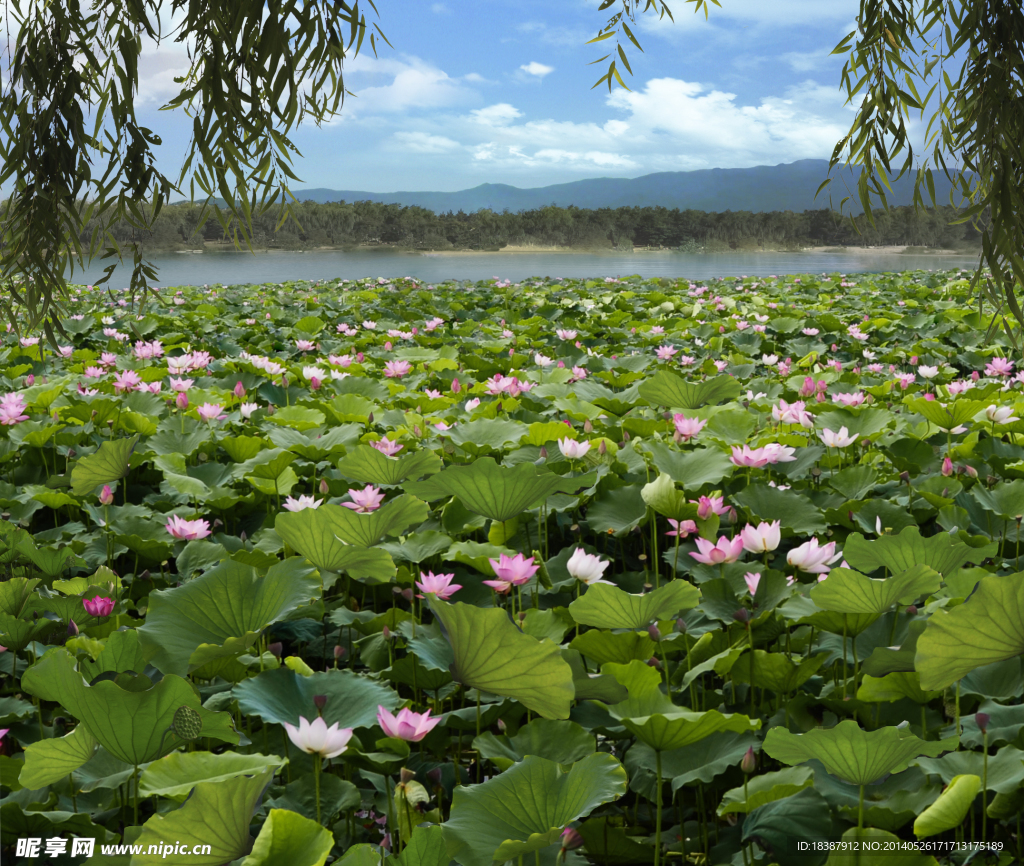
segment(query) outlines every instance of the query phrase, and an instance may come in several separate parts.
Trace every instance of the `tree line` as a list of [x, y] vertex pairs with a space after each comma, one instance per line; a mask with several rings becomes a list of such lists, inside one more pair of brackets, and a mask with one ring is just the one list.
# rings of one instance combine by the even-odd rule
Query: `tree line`
[[[915, 210], [911, 205], [873, 211], [874, 225], [862, 215], [854, 219], [828, 209], [762, 212], [737, 211], [711, 212], [653, 207], [585, 208], [548, 206], [519, 212], [482, 210], [472, 213], [437, 213], [421, 207], [368, 201], [321, 203], [306, 201], [291, 206], [291, 216], [279, 225], [279, 207], [253, 217], [253, 247], [288, 250], [385, 246], [414, 250], [494, 250], [509, 246], [551, 246], [585, 250], [651, 248], [701, 252], [788, 250], [819, 246], [903, 245], [947, 249], [979, 249], [980, 233], [968, 223], [951, 225], [961, 211], [951, 206]], [[124, 221], [113, 224], [112, 233], [121, 246], [136, 239], [145, 252], [229, 248], [233, 245], [230, 221], [227, 233], [215, 218], [203, 219], [203, 207], [189, 203], [165, 206], [151, 223], [151, 231], [141, 231]], [[85, 247], [98, 224], [88, 220], [80, 238]]]

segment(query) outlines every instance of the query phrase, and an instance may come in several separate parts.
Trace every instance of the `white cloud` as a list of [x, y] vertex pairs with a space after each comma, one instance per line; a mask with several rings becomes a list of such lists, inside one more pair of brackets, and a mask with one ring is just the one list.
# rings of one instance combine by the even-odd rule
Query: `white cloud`
[[554, 67], [548, 66], [532, 60], [529, 64], [522, 65], [518, 68], [529, 75], [542, 79], [547, 75], [554, 71]]
[[[354, 110], [378, 113], [392, 113], [412, 111], [418, 109], [446, 107], [465, 102], [475, 94], [464, 85], [434, 65], [414, 56], [406, 56], [401, 59], [380, 59], [361, 54], [346, 64], [346, 86], [359, 96], [359, 102], [351, 106]], [[382, 81], [381, 84], [361, 84], [367, 81]]]
[[447, 5], [443, 3], [438, 2], [432, 4], [430, 8], [433, 13], [438, 14], [450, 14], [451, 11]]
[[828, 57], [828, 51], [823, 50], [815, 52], [788, 52], [780, 55], [778, 59], [787, 64], [795, 71], [800, 72], [807, 72], [819, 68]]
[[522, 114], [518, 109], [507, 103], [499, 103], [480, 109], [471, 110], [470, 114], [478, 123], [490, 126], [505, 127]]
[[459, 148], [460, 146], [458, 142], [444, 136], [434, 135], [425, 132], [413, 131], [399, 131], [394, 134], [394, 138], [403, 149], [419, 153], [445, 153]]

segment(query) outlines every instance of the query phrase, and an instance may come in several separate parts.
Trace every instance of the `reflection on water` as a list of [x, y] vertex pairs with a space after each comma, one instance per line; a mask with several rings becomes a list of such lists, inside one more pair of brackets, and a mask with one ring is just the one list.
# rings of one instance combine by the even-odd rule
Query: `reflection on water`
[[[531, 277], [601, 278], [637, 274], [648, 277], [686, 277], [694, 280], [747, 275], [888, 272], [919, 269], [941, 270], [976, 267], [978, 257], [931, 254], [903, 254], [887, 252], [783, 252], [708, 254], [666, 253], [563, 253], [559, 252], [450, 254], [440, 253], [411, 253], [383, 250], [286, 252], [222, 252], [195, 254], [165, 254], [155, 258], [160, 284], [168, 286], [216, 284], [279, 283], [290, 280], [355, 279], [366, 277], [414, 277], [431, 283], [445, 280], [476, 281], [494, 277], [519, 281]], [[104, 270], [98, 260], [83, 271], [76, 267], [73, 279], [75, 283], [90, 283], [101, 277]], [[131, 267], [118, 267], [109, 284], [116, 289], [128, 283]]]

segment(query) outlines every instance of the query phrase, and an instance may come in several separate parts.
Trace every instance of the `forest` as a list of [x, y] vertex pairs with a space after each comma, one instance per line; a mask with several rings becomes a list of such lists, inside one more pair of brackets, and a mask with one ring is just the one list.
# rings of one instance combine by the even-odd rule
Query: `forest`
[[[862, 215], [853, 220], [830, 209], [762, 212], [709, 212], [658, 207], [631, 207], [588, 209], [550, 206], [521, 212], [438, 213], [419, 207], [366, 201], [321, 203], [306, 201], [293, 205], [293, 217], [280, 224], [278, 205], [253, 218], [253, 247], [290, 250], [384, 245], [413, 250], [495, 250], [510, 246], [554, 246], [581, 250], [655, 248], [697, 253], [767, 250], [790, 250], [808, 247], [902, 245], [952, 250], [980, 249], [979, 231], [968, 223], [951, 226], [960, 211], [950, 205], [918, 210], [908, 206], [874, 210], [874, 226]], [[164, 207], [152, 224], [152, 230], [134, 235], [148, 252], [216, 248], [234, 243], [207, 206], [205, 223], [202, 205], [183, 203]], [[111, 232], [119, 243], [134, 239], [128, 222], [116, 223]], [[80, 240], [86, 245], [99, 225], [95, 219], [87, 223]]]

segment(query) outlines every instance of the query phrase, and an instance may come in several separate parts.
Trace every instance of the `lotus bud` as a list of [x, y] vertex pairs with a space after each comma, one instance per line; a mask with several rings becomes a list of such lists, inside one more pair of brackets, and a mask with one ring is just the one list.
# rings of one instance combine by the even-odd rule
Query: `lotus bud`
[[236, 397], [240, 399], [244, 397], [246, 393], [246, 389], [241, 381], [238, 381], [235, 386], [233, 392]]
[[942, 476], [947, 477], [951, 476], [954, 471], [952, 462], [948, 455], [943, 460], [941, 470]]
[[100, 494], [99, 501], [101, 505], [108, 506], [114, 502], [114, 495], [109, 485], [104, 485]]
[[365, 357], [364, 353], [360, 352], [358, 352], [356, 356], [356, 359], [357, 363], [363, 363]]
[[499, 718], [497, 721], [497, 726], [500, 732], [504, 733], [507, 727], [506, 723], [503, 719]]
[[647, 665], [657, 669], [661, 669], [661, 664], [660, 660], [655, 657], [653, 657], [647, 660]]
[[989, 474], [986, 479], [987, 486], [991, 489], [999, 480], [996, 476]]
[[901, 483], [905, 483], [909, 485], [910, 481], [910, 475], [909, 471], [904, 471], [899, 474], [899, 479]]
[[29, 387], [33, 386], [35, 382], [35, 377], [32, 373], [25, 377], [25, 386]]
[[150, 570], [146, 569], [139, 574], [139, 579], [146, 580], [151, 580], [151, 575]]
[[606, 443], [604, 439], [602, 439], [599, 444], [598, 449], [598, 454], [601, 456], [605, 456], [607, 452], [607, 448]]
[[413, 431], [415, 436], [418, 438], [422, 438], [422, 430], [418, 424], [414, 426]]
[[415, 779], [416, 775], [416, 772], [403, 767], [400, 771], [400, 783], [403, 785], [407, 785]]
[[391, 351], [393, 347], [391, 342], [390, 341], [386, 341], [384, 345], [385, 350], [387, 351]]
[[623, 433], [623, 440], [624, 442], [628, 442], [631, 438], [628, 432], [629, 431], [624, 430]]
[[188, 408], [189, 402], [188, 397], [185, 392], [179, 392], [175, 399], [175, 403], [178, 409], [183, 411]]
[[320, 390], [321, 385], [321, 380], [314, 376], [310, 380], [310, 386], [311, 390], [316, 391]]
[[975, 713], [975, 721], [984, 736], [987, 732], [987, 728], [989, 724], [990, 720], [989, 714], [982, 712]]
[[280, 659], [283, 651], [283, 643], [279, 641], [268, 644], [268, 648], [269, 650], [275, 658]]
[[79, 632], [79, 628], [73, 619], [68, 620], [67, 633], [68, 637], [73, 637], [78, 636]]
[[407, 587], [401, 590], [401, 594], [402, 598], [407, 602], [412, 602], [414, 595], [412, 588]]
[[390, 640], [392, 636], [391, 630], [385, 625], [382, 629], [382, 635], [385, 640]]
[[462, 387], [457, 377], [452, 380], [450, 391], [454, 394], [461, 393]]
[[561, 847], [563, 851], [575, 850], [584, 844], [584, 840], [580, 833], [575, 828], [567, 827], [561, 832], [561, 838], [562, 842]]
[[740, 765], [742, 772], [747, 775], [751, 775], [756, 771], [757, 765], [757, 759], [752, 747], [749, 747], [742, 759]]
[[681, 618], [677, 618], [675, 622], [675, 628], [677, 632], [685, 634], [688, 629], [686, 622]]
[[973, 479], [978, 479], [978, 472], [974, 467], [966, 464], [963, 468], [963, 472]]
[[742, 607], [733, 614], [733, 619], [738, 622], [746, 624], [749, 623], [750, 618], [750, 614], [748, 610]]
[[727, 520], [730, 525], [735, 525], [738, 521], [738, 516], [736, 511], [734, 507], [730, 506], [728, 512], [727, 516]]
[[587, 418], [583, 426], [584, 433], [589, 435], [593, 432], [594, 428], [592, 422]]
[[319, 713], [321, 713], [325, 707], [328, 699], [326, 695], [313, 695], [313, 702]]
[[918, 609], [916, 605], [912, 604], [907, 607], [905, 612], [909, 616], [914, 616], [918, 613]]
[[333, 651], [334, 657], [336, 661], [344, 657], [346, 653], [346, 648], [340, 645], [336, 645]]
[[978, 371], [976, 370], [972, 372], [971, 377], [972, 381], [976, 382], [980, 379], [980, 375]]
[[652, 640], [659, 643], [662, 637], [661, 633], [656, 624], [653, 623], [648, 626], [647, 631], [649, 636]]
[[327, 495], [329, 492], [329, 485], [327, 480], [322, 478], [319, 484], [319, 492], [323, 495]]
[[427, 778], [437, 787], [441, 786], [442, 778], [442, 766], [437, 766], [426, 773]]
[[247, 538], [247, 534], [243, 529], [239, 534], [239, 538], [243, 543], [246, 542]]
[[546, 460], [548, 457], [548, 453], [546, 447], [542, 446], [540, 449], [539, 454], [540, 458]]

